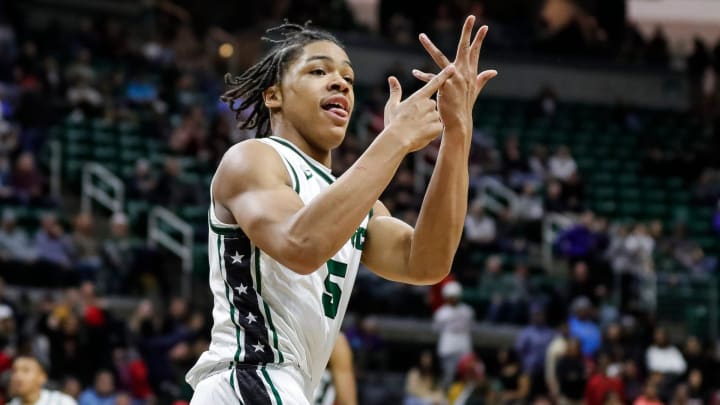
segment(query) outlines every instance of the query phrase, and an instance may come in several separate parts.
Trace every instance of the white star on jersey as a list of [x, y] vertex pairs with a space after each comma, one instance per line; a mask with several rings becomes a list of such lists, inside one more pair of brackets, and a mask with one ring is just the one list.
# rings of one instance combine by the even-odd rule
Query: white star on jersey
[[248, 313], [247, 317], [245, 318], [248, 320], [248, 324], [251, 324], [257, 320], [257, 319], [252, 313]]
[[242, 283], [237, 287], [234, 288], [237, 290], [238, 295], [241, 295], [247, 293], [247, 287], [243, 284]]
[[236, 250], [235, 255], [231, 256], [232, 260], [232, 264], [238, 263], [242, 263], [242, 259], [244, 258], [244, 255], [240, 255], [238, 251], [237, 252]]
[[264, 345], [258, 342], [258, 344], [251, 346], [254, 348], [254, 352], [259, 352], [257, 351], [264, 352]]

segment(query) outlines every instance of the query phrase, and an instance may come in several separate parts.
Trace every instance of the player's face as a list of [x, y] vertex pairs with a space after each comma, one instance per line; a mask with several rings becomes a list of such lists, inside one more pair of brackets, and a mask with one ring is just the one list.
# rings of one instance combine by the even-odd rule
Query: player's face
[[46, 377], [44, 372], [40, 366], [34, 359], [26, 358], [17, 358], [13, 364], [10, 382], [10, 390], [12, 394], [22, 397], [34, 392], [39, 392], [46, 380]]
[[305, 46], [302, 52], [289, 67], [282, 78], [280, 87], [282, 96], [282, 116], [313, 147], [323, 150], [329, 150], [339, 146], [345, 135], [354, 105], [354, 94], [353, 89], [354, 73], [348, 57], [344, 50], [334, 43], [326, 41], [318, 41]]

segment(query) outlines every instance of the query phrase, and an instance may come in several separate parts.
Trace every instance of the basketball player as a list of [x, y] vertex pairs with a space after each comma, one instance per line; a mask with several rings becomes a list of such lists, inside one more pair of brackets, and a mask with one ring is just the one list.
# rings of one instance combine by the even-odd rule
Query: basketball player
[[43, 389], [43, 387], [47, 381], [47, 375], [40, 361], [36, 357], [22, 355], [16, 358], [13, 363], [11, 375], [9, 389], [10, 394], [15, 397], [7, 404], [12, 405], [77, 405], [76, 401], [69, 396], [58, 391]]
[[341, 332], [337, 337], [334, 348], [331, 354], [326, 371], [324, 372], [319, 384], [315, 391], [313, 405], [357, 405], [357, 391], [352, 358], [352, 351], [345, 335]]
[[[308, 405], [324, 371], [341, 325], [360, 261], [385, 279], [414, 284], [435, 284], [448, 273], [461, 236], [467, 202], [469, 153], [472, 127], [472, 109], [478, 94], [496, 71], [477, 72], [480, 47], [488, 27], [482, 27], [471, 41], [474, 17], [469, 17], [464, 24], [455, 60], [435, 75], [417, 73], [427, 84], [404, 100], [398, 79], [389, 77], [390, 96], [385, 109], [385, 128], [356, 162], [338, 179], [331, 174], [331, 151], [342, 143], [354, 104], [352, 64], [341, 44], [327, 32], [288, 23], [274, 30], [284, 36], [262, 60], [238, 77], [225, 76], [230, 88], [222, 97], [236, 113], [240, 128], [256, 128], [258, 138], [238, 143], [226, 152], [212, 180], [209, 215], [210, 287], [214, 296], [212, 343], [187, 375], [187, 381], [195, 390], [192, 404], [245, 404]], [[415, 228], [393, 218], [378, 199], [406, 155], [425, 146], [443, 132], [439, 155]], [[438, 102], [431, 99], [438, 92]]]

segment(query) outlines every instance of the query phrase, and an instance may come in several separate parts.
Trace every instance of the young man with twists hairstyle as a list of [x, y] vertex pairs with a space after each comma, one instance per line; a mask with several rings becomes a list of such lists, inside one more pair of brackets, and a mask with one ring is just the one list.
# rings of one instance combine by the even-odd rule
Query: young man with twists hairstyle
[[[469, 154], [472, 128], [472, 109], [481, 89], [497, 72], [490, 70], [478, 73], [478, 58], [487, 27], [480, 28], [472, 39], [474, 16], [465, 21], [454, 62], [450, 62], [424, 35], [419, 39], [442, 70], [437, 75], [416, 71], [415, 76], [428, 83], [404, 100], [398, 79], [389, 77], [390, 95], [385, 108], [385, 128], [345, 174], [335, 179], [331, 172], [331, 151], [343, 142], [354, 103], [354, 70], [347, 54], [338, 40], [328, 33], [306, 26], [285, 23], [269, 32], [283, 34], [270, 52], [257, 64], [238, 77], [225, 76], [230, 89], [222, 97], [237, 114], [240, 128], [257, 129], [257, 138], [237, 143], [226, 152], [212, 180], [209, 220], [210, 287], [214, 296], [212, 343], [185, 378], [195, 390], [192, 403], [297, 404], [309, 404], [333, 350], [360, 262], [385, 279], [414, 284], [434, 284], [448, 274], [461, 237], [467, 206]], [[390, 182], [405, 155], [425, 147], [441, 133], [443, 137], [437, 161], [414, 229], [393, 217], [378, 199]]]

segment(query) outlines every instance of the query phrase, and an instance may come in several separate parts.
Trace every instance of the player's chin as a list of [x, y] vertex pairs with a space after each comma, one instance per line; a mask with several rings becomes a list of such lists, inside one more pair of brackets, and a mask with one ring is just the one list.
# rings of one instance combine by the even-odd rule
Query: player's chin
[[322, 132], [325, 143], [332, 148], [339, 146], [343, 141], [347, 132], [347, 125], [339, 126], [341, 125], [334, 125], [325, 128]]

